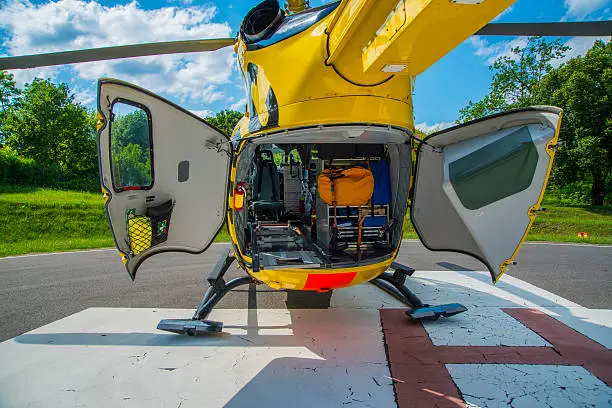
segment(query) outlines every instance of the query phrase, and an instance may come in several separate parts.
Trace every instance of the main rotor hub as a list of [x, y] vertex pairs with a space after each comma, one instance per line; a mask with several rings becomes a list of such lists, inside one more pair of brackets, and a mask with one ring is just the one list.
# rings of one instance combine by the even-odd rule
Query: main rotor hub
[[286, 10], [291, 13], [298, 13], [310, 7], [309, 5], [309, 1], [307, 0], [287, 0], [285, 7]]

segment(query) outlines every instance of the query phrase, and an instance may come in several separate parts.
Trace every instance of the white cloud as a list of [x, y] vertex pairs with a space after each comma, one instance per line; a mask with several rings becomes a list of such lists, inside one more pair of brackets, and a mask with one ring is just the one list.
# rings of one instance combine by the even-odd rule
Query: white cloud
[[567, 9], [566, 17], [571, 16], [578, 18], [583, 18], [609, 4], [609, 0], [565, 0], [564, 3]]
[[[517, 37], [510, 41], [504, 41], [495, 43], [491, 43], [480, 36], [474, 36], [469, 39], [470, 44], [475, 48], [474, 55], [483, 58], [487, 65], [492, 65], [495, 60], [502, 56], [508, 56], [515, 59], [519, 58], [511, 50], [516, 47], [525, 47], [527, 43], [527, 38], [523, 37]], [[553, 61], [553, 66], [557, 67], [570, 59], [586, 53], [593, 45], [595, 41], [599, 40], [608, 41], [608, 37], [572, 37], [563, 44], [570, 47], [564, 58]]]
[[[79, 84], [72, 84], [72, 90], [74, 94], [76, 101], [86, 106], [91, 104], [95, 102], [96, 97], [95, 93], [92, 93], [90, 89], [83, 89]], [[96, 84], [91, 84], [94, 86]]]
[[233, 110], [239, 111], [241, 112], [245, 110], [246, 102], [246, 98], [243, 98], [238, 101], [234, 103], [230, 106], [230, 109]]
[[610, 37], [574, 37], [565, 42], [565, 45], [570, 47], [570, 50], [567, 51], [565, 57], [562, 58], [553, 62], [553, 66], [557, 67], [573, 58], [574, 58], [580, 55], [585, 55], [586, 53], [593, 45], [597, 40], [602, 40], [606, 43]]
[[211, 116], [215, 116], [215, 114], [213, 111], [209, 110], [190, 110], [190, 112], [202, 118], [211, 117]]
[[456, 124], [453, 122], [446, 122], [442, 121], [442, 122], [435, 123], [430, 125], [425, 122], [415, 124], [415, 128], [421, 131], [426, 134], [429, 134], [438, 131], [454, 126]]
[[168, 0], [170, 4], [171, 3], [177, 3], [181, 4], [185, 6], [189, 6], [193, 4], [194, 0]]
[[492, 20], [493, 22], [497, 21], [502, 17], [512, 12], [514, 6], [511, 6], [507, 8], [496, 17]]
[[[24, 0], [8, 0], [0, 11], [0, 28], [6, 30], [7, 37], [3, 45], [8, 54], [17, 55], [150, 42], [210, 38], [231, 37], [231, 29], [228, 23], [218, 23], [213, 21], [216, 11], [216, 7], [167, 7], [151, 10], [143, 10], [137, 2], [107, 8], [93, 1], [77, 0], [61, 0], [40, 5], [36, 5]], [[222, 91], [222, 85], [232, 83], [232, 49], [229, 47], [215, 52], [145, 57], [77, 64], [71, 66], [15, 71], [16, 77], [21, 84], [35, 76], [54, 77], [61, 69], [67, 69], [78, 78], [90, 81], [102, 77], [114, 77], [138, 84], [155, 92], [168, 94], [182, 102], [194, 102], [207, 103], [228, 98]]]
[[527, 38], [523, 37], [518, 37], [511, 40], [492, 43], [480, 36], [473, 36], [468, 39], [470, 43], [475, 49], [474, 54], [479, 57], [485, 59], [487, 65], [492, 65], [494, 61], [503, 56], [514, 58], [517, 56], [512, 51], [513, 48], [518, 47], [525, 47], [527, 43]]

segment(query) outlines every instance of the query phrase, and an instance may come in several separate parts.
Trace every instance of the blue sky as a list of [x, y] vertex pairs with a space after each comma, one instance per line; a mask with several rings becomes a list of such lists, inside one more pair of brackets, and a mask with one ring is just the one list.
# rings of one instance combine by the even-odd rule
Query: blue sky
[[[128, 1], [76, 0], [42, 1], [0, 0], [0, 55], [17, 55], [134, 43], [234, 36], [246, 11], [256, 4], [258, 0], [176, 0]], [[80, 101], [89, 106], [94, 104], [96, 78], [110, 76], [141, 85], [203, 116], [225, 108], [244, 109], [244, 91], [241, 78], [236, 69], [232, 52], [230, 48], [212, 53], [190, 54], [90, 63], [61, 67], [13, 71], [20, 85], [39, 75], [69, 83]], [[488, 66], [495, 58], [508, 52], [513, 45], [520, 45], [524, 39], [507, 37], [471, 37], [416, 79], [414, 98], [415, 123], [423, 130], [449, 126], [457, 117], [459, 110], [470, 100], [478, 100], [487, 93], [490, 76]], [[497, 19], [502, 22], [577, 21], [612, 19], [612, 0], [519, 0]], [[565, 38], [561, 40], [573, 48], [568, 57], [583, 54], [596, 38]], [[316, 6], [330, 1], [311, 0], [311, 5]]]

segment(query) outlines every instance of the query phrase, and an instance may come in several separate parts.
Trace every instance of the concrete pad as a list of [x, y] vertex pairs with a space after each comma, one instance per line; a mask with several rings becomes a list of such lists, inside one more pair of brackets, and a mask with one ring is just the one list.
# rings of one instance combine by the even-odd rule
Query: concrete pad
[[612, 399], [612, 393], [609, 387], [582, 367], [576, 366], [541, 365], [458, 364], [457, 364], [446, 365], [468, 407], [491, 408], [504, 407], [523, 408], [544, 407], [567, 408], [600, 407], [609, 406]]
[[[411, 323], [403, 313], [403, 304], [370, 284], [333, 291], [329, 309], [215, 309], [209, 319], [224, 321], [224, 334], [193, 338], [155, 330], [160, 318], [189, 318], [194, 310], [97, 308], [88, 309], [0, 344], [0, 406], [181, 406], [231, 406], [326, 406], [377, 407], [408, 406], [502, 406], [582, 406], [607, 404], [612, 398], [610, 390], [612, 330], [612, 311], [588, 309], [508, 275], [494, 287], [487, 272], [469, 271], [417, 271], [405, 284], [429, 304], [460, 302], [469, 308], [466, 313], [433, 322]], [[543, 320], [552, 329], [541, 331]], [[380, 320], [386, 323], [384, 339]]]
[[[612, 310], [604, 309], [589, 309], [554, 294], [511, 276], [504, 276], [498, 284], [492, 285], [489, 272], [469, 271], [417, 271], [412, 278], [407, 280], [407, 286], [427, 303], [437, 304], [459, 302], [468, 308], [468, 312], [476, 316], [486, 316], [492, 313], [499, 316], [499, 312], [491, 311], [487, 312], [484, 308], [495, 309], [514, 307], [536, 308], [554, 317], [570, 327], [598, 342], [608, 348], [612, 348]], [[462, 315], [457, 315], [450, 320], [464, 321]], [[428, 332], [432, 326], [426, 325]], [[510, 326], [508, 334], [512, 336]], [[467, 339], [465, 345], [471, 345]]]
[[451, 325], [444, 319], [422, 322], [434, 345], [491, 346], [551, 346], [548, 342], [528, 328], [498, 308], [480, 307], [473, 307], [467, 311], [453, 317]]
[[116, 309], [94, 308], [81, 312], [0, 344], [0, 406], [55, 406], [137, 407], [148, 406], [214, 407], [271, 406], [289, 404], [294, 407], [340, 406], [344, 403], [357, 403], [361, 406], [389, 407], [395, 405], [382, 337], [378, 310], [216, 310], [210, 319], [224, 320], [226, 327], [224, 334], [196, 338], [165, 333], [154, 329], [161, 318], [187, 318], [193, 311], [176, 309]]

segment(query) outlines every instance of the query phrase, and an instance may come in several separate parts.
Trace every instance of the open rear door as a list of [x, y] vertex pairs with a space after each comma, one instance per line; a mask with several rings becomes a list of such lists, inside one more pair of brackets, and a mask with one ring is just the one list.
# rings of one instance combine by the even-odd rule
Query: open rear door
[[98, 86], [99, 134], [99, 160], [102, 188], [105, 195], [107, 215], [117, 248], [132, 279], [143, 260], [155, 254], [171, 251], [200, 253], [207, 249], [224, 223], [231, 154], [231, 146], [223, 134], [200, 118], [162, 98], [131, 84], [111, 79], [101, 79]]
[[417, 156], [415, 180], [411, 206], [411, 219], [420, 239], [428, 249], [459, 252], [473, 256], [485, 263], [495, 283], [512, 262], [530, 228], [542, 198], [551, 167], [561, 119], [561, 110], [553, 107], [532, 107], [488, 117], [451, 128], [431, 135], [420, 145]]

